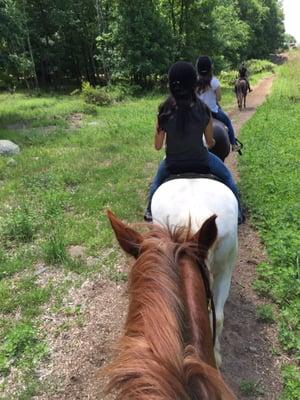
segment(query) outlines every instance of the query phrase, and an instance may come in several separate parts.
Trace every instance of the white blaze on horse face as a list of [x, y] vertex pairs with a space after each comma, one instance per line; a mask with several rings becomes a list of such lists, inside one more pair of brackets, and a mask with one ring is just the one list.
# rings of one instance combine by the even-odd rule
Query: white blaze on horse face
[[238, 206], [236, 198], [230, 189], [220, 182], [208, 179], [175, 179], [167, 182], [159, 187], [153, 196], [151, 208], [152, 210], [153, 221], [161, 225], [173, 228], [177, 226], [191, 226], [193, 232], [197, 232], [205, 221], [214, 214], [218, 215], [216, 221], [218, 232], [217, 240], [209, 253], [207, 263], [213, 277], [213, 292], [216, 311], [217, 327], [217, 337], [215, 350], [217, 362], [220, 366], [221, 360], [219, 341], [223, 325], [223, 311], [225, 303], [228, 297], [231, 281], [232, 271], [236, 262], [237, 250], [237, 232]]

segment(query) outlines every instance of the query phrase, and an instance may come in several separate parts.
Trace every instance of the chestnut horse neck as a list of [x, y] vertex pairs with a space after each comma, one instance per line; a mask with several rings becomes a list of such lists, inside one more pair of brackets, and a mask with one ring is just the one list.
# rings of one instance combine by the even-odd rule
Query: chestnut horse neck
[[183, 232], [171, 233], [164, 229], [157, 227], [144, 236], [139, 255], [130, 272], [129, 279], [129, 288], [130, 300], [125, 332], [119, 344], [117, 358], [107, 369], [109, 377], [108, 391], [116, 391], [118, 395], [117, 399], [128, 400], [169, 400], [173, 399], [188, 400], [230, 400], [235, 399], [215, 368], [212, 337], [210, 329], [209, 314], [207, 307], [207, 296], [204, 282], [198, 267], [205, 260], [199, 260], [199, 249], [195, 243], [187, 240], [189, 233], [183, 238]]

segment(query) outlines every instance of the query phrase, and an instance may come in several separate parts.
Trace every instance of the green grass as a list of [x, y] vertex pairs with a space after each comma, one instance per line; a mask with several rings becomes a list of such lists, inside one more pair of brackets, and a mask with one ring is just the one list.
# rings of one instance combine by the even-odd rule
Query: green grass
[[275, 322], [274, 309], [274, 307], [270, 304], [266, 304], [264, 305], [260, 305], [256, 308], [256, 312], [257, 318], [261, 321], [271, 323]]
[[[82, 278], [101, 272], [104, 276], [117, 282], [126, 280], [126, 273], [115, 269], [122, 254], [115, 242], [105, 211], [110, 208], [125, 221], [141, 221], [146, 201], [148, 185], [163, 155], [153, 149], [153, 135], [157, 106], [163, 99], [162, 94], [130, 99], [117, 105], [102, 107], [86, 104], [80, 96], [51, 96], [47, 95], [29, 96], [21, 93], [12, 95], [0, 94], [0, 100], [3, 106], [0, 111], [0, 139], [9, 139], [20, 145], [21, 153], [17, 157], [0, 157], [0, 280], [0, 374], [4, 379], [1, 389], [6, 388], [6, 379], [12, 367], [21, 372], [21, 381], [15, 399], [31, 399], [38, 387], [34, 370], [39, 360], [47, 354], [44, 332], [40, 332], [40, 320], [43, 307], [51, 301], [59, 311], [63, 298], [70, 287], [76, 283], [68, 281], [40, 284], [37, 272], [39, 265], [67, 274], [71, 272]], [[67, 248], [72, 245], [84, 246], [87, 255], [99, 260], [94, 266], [87, 267], [85, 260], [71, 258]], [[82, 124], [80, 129], [70, 126], [70, 117], [75, 113], [82, 115]], [[234, 95], [231, 89], [224, 88], [224, 105], [231, 103]], [[82, 323], [82, 316], [78, 314], [78, 324]], [[58, 329], [69, 329], [67, 323]]]
[[[242, 130], [241, 137], [246, 149], [244, 156], [240, 159], [241, 187], [244, 199], [251, 212], [252, 221], [258, 230], [261, 238], [267, 248], [268, 260], [257, 268], [258, 278], [254, 285], [259, 293], [269, 298], [278, 305], [279, 313], [280, 340], [283, 347], [295, 361], [300, 359], [300, 318], [300, 289], [299, 256], [300, 241], [299, 232], [300, 215], [299, 202], [300, 194], [299, 177], [300, 165], [299, 161], [300, 147], [299, 133], [300, 97], [299, 93], [300, 83], [300, 59], [299, 54], [294, 60], [280, 68], [278, 78], [275, 82], [272, 93], [264, 105], [260, 107], [255, 116], [246, 125]], [[293, 393], [291, 389], [285, 400], [295, 400], [299, 398], [299, 393]], [[284, 375], [286, 388], [291, 384], [288, 374]]]
[[293, 365], [285, 365], [282, 369], [283, 376], [285, 384], [284, 390], [282, 394], [281, 395], [280, 400], [289, 400], [291, 399], [295, 400], [300, 398], [300, 373], [299, 368]]
[[[110, 107], [93, 107], [93, 113], [80, 97], [60, 96], [30, 97], [21, 94], [0, 96], [1, 103], [6, 105], [1, 110], [0, 138], [13, 140], [22, 147], [20, 155], [13, 157], [16, 163], [11, 163], [11, 158], [0, 157], [0, 199], [3, 212], [0, 217], [0, 375], [8, 376], [12, 367], [21, 369], [26, 390], [18, 394], [19, 398], [30, 398], [35, 389], [32, 371], [44, 352], [38, 345], [43, 342], [43, 336], [39, 331], [39, 320], [42, 307], [53, 297], [57, 297], [57, 302], [64, 294], [64, 283], [58, 288], [53, 288], [51, 284], [41, 287], [35, 276], [36, 266], [43, 262], [51, 267], [85, 276], [99, 270], [99, 264], [104, 275], [115, 281], [126, 280], [126, 274], [115, 269], [120, 252], [117, 246], [112, 247], [113, 235], [105, 214], [105, 209], [110, 208], [121, 217], [130, 221], [141, 221], [145, 204], [148, 184], [161, 156], [152, 149], [155, 116], [158, 103], [162, 100], [161, 96], [135, 99]], [[99, 263], [87, 268], [83, 260], [72, 259], [67, 252], [68, 245], [84, 245], [87, 255], [99, 258]], [[73, 113], [83, 113], [82, 129], [69, 129], [69, 116]]]
[[240, 390], [243, 395], [247, 397], [257, 396], [261, 396], [264, 395], [264, 391], [263, 390], [258, 383], [250, 380], [244, 380], [240, 382]]

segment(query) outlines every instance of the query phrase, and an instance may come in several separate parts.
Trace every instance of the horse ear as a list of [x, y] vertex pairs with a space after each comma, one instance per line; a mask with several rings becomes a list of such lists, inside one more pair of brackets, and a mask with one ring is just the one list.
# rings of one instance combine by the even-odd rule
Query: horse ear
[[215, 241], [216, 240], [218, 231], [217, 232], [216, 219], [218, 217], [214, 214], [205, 221], [198, 232], [197, 232], [193, 238], [197, 240], [200, 253], [200, 256], [204, 259], [206, 258], [208, 250], [212, 246]]
[[139, 253], [140, 245], [143, 240], [142, 235], [137, 232], [131, 228], [127, 226], [120, 220], [108, 209], [107, 214], [110, 221], [112, 227], [115, 233], [117, 239], [121, 247], [127, 254], [131, 255], [136, 258], [138, 257]]

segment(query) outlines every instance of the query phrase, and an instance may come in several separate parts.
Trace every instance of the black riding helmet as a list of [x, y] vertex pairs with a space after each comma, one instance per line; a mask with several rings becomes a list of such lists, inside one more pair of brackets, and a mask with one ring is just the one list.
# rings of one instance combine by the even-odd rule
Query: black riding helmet
[[200, 56], [197, 61], [196, 65], [197, 69], [199, 75], [206, 75], [212, 68], [212, 60], [207, 56]]
[[197, 83], [197, 74], [195, 69], [191, 63], [183, 61], [179, 61], [172, 65], [169, 71], [168, 75], [169, 81], [169, 87], [172, 94], [175, 98], [187, 96], [193, 92], [196, 87]]

